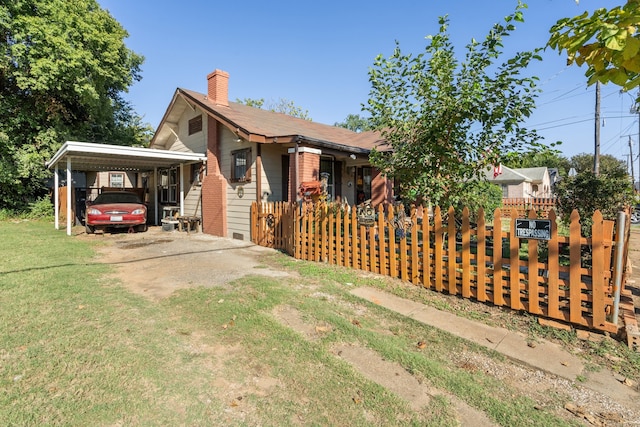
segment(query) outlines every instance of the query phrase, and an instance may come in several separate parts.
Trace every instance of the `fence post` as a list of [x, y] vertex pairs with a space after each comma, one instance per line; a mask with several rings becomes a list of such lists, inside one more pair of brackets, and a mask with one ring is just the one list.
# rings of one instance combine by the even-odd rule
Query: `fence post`
[[622, 211], [618, 213], [617, 221], [616, 240], [616, 253], [614, 275], [615, 273], [613, 290], [614, 294], [613, 318], [612, 321], [616, 326], [618, 323], [619, 307], [621, 288], [622, 284], [624, 248], [624, 227], [626, 223], [626, 214]]

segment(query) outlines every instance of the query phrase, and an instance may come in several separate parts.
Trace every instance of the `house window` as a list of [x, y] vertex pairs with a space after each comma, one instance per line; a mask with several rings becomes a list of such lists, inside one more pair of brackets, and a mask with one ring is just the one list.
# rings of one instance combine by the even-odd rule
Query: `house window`
[[164, 169], [159, 171], [159, 179], [158, 192], [160, 196], [160, 203], [177, 203], [178, 179], [178, 174], [176, 168], [171, 168], [169, 169]]
[[509, 196], [509, 189], [508, 185], [502, 184], [501, 185], [502, 193], [502, 197], [504, 198], [508, 198]]
[[124, 173], [110, 173], [109, 176], [109, 187], [118, 188], [124, 188]]
[[532, 186], [532, 191], [534, 196], [537, 195], [538, 191], [538, 185], [534, 184]]
[[188, 134], [191, 135], [196, 133], [202, 131], [202, 116], [200, 115], [189, 120], [188, 125]]
[[232, 182], [251, 182], [251, 149], [243, 149], [241, 150], [236, 150], [231, 152], [232, 159], [231, 178]]

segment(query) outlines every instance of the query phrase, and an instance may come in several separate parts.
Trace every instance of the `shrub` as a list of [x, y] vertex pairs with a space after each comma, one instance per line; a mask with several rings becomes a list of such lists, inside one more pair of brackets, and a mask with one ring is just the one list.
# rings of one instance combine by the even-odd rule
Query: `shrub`
[[25, 216], [30, 219], [53, 219], [54, 213], [54, 207], [50, 200], [50, 198], [45, 196], [29, 204], [29, 210], [27, 211]]
[[557, 197], [557, 205], [558, 213], [563, 223], [568, 224], [573, 210], [577, 210], [580, 216], [582, 234], [587, 237], [591, 235], [592, 217], [596, 210], [600, 210], [605, 220], [616, 220], [617, 212], [633, 202], [633, 191], [628, 177], [615, 174], [602, 174], [598, 176], [589, 171], [580, 173], [574, 177], [565, 178], [558, 182], [554, 190]]

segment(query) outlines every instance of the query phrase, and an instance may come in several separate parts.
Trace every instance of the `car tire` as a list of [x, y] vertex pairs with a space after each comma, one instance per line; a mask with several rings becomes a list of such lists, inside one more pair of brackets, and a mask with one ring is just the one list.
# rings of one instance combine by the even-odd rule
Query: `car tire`
[[95, 226], [85, 225], [86, 234], [94, 234], [95, 230]]
[[630, 219], [631, 224], [640, 224], [640, 210], [633, 210], [635, 211], [631, 212]]
[[137, 225], [136, 230], [138, 232], [145, 232], [149, 229], [148, 228], [147, 224]]

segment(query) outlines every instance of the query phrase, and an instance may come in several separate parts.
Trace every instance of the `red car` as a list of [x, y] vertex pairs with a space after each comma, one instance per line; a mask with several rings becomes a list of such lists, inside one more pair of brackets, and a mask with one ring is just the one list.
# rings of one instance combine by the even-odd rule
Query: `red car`
[[85, 226], [87, 234], [93, 234], [96, 229], [117, 228], [131, 228], [137, 231], [147, 231], [147, 209], [137, 194], [132, 192], [122, 191], [114, 192], [110, 191], [101, 193], [96, 199], [87, 206], [85, 222]]

